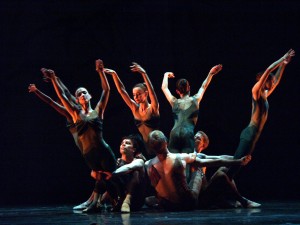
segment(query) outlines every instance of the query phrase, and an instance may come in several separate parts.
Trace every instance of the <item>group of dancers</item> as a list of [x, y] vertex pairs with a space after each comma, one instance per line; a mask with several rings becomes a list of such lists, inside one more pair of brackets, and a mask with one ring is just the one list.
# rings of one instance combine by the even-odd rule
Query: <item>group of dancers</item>
[[[204, 154], [201, 152], [209, 146], [209, 137], [202, 131], [194, 132], [198, 117], [199, 106], [205, 92], [213, 77], [223, 69], [221, 64], [214, 66], [209, 72], [195, 96], [190, 96], [190, 85], [187, 79], [179, 79], [176, 84], [176, 93], [180, 98], [175, 97], [168, 88], [168, 80], [175, 77], [172, 72], [165, 72], [161, 88], [172, 109], [175, 124], [170, 132], [169, 140], [163, 132], [159, 130], [160, 122], [159, 103], [153, 86], [145, 70], [137, 63], [132, 63], [131, 71], [139, 73], [145, 82], [136, 84], [132, 90], [131, 98], [116, 71], [104, 67], [103, 61], [99, 59], [95, 62], [97, 71], [100, 77], [102, 89], [102, 94], [94, 110], [90, 103], [92, 96], [85, 87], [79, 87], [73, 96], [53, 70], [41, 68], [44, 80], [52, 83], [59, 100], [55, 101], [37, 88], [35, 84], [30, 84], [28, 89], [66, 118], [68, 128], [87, 165], [91, 170], [91, 176], [95, 181], [95, 188], [87, 201], [72, 208], [86, 213], [102, 211], [105, 204], [111, 205], [111, 211], [126, 213], [139, 210], [145, 205], [151, 207], [167, 210], [190, 210], [200, 208], [225, 207], [259, 207], [260, 204], [249, 200], [240, 194], [233, 179], [241, 167], [247, 165], [251, 159], [251, 156], [268, 116], [268, 96], [272, 93], [279, 83], [286, 66], [295, 54], [294, 50], [290, 49], [285, 55], [273, 63], [262, 73], [257, 75], [257, 81], [252, 89], [252, 109], [250, 122], [245, 129], [241, 132], [239, 144], [233, 156], [226, 155], [214, 156]], [[135, 124], [139, 132], [127, 135], [121, 138], [120, 149], [120, 158], [116, 158], [115, 153], [104, 139], [103, 123], [105, 110], [109, 99], [110, 86], [106, 75], [111, 75], [119, 93], [133, 114]], [[208, 179], [205, 174], [206, 167], [219, 167], [213, 175]], [[275, 74], [271, 73], [276, 70]]]

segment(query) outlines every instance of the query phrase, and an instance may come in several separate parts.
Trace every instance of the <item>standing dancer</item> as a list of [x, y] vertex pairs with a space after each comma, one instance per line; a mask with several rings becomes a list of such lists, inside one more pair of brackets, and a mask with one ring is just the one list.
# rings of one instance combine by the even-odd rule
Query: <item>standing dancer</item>
[[[133, 63], [131, 67], [131, 72], [137, 72], [141, 74], [143, 78], [145, 83], [139, 83], [134, 86], [132, 90], [133, 94], [133, 100], [129, 95], [126, 90], [124, 85], [115, 71], [110, 69], [105, 69], [104, 72], [108, 74], [112, 75], [113, 79], [118, 91], [123, 99], [127, 105], [131, 110], [134, 117], [134, 121], [139, 131], [142, 136], [147, 148], [148, 136], [150, 132], [154, 130], [159, 128], [160, 115], [159, 112], [159, 105], [156, 94], [153, 87], [151, 82], [145, 70], [137, 63]], [[149, 158], [149, 155], [153, 155], [147, 150], [147, 152], [142, 152], [146, 158]], [[148, 100], [148, 95], [150, 99], [150, 103]]]
[[211, 81], [212, 77], [222, 70], [222, 65], [220, 64], [213, 67], [204, 81], [198, 91], [194, 96], [190, 96], [190, 87], [189, 82], [185, 79], [179, 79], [176, 84], [176, 93], [181, 97], [178, 99], [172, 95], [168, 87], [168, 78], [176, 78], [172, 72], [165, 72], [161, 88], [170, 104], [171, 105], [174, 118], [174, 125], [170, 133], [169, 146], [171, 152], [176, 153], [192, 153], [194, 149], [194, 129], [198, 119], [199, 105], [206, 90]]
[[[53, 70], [43, 69], [41, 70], [46, 78], [50, 79], [61, 102], [71, 116], [77, 133], [77, 143], [84, 158], [91, 170], [98, 171], [102, 171], [105, 173], [110, 173], [114, 171], [116, 167], [116, 161], [115, 156], [109, 145], [105, 141], [103, 137], [103, 127], [104, 113], [109, 97], [110, 88], [103, 70], [103, 62], [100, 60], [96, 60], [96, 70], [100, 76], [102, 87], [102, 95], [95, 109], [91, 108], [90, 101], [92, 97], [89, 93], [86, 88], [81, 87], [76, 90], [75, 95], [77, 101], [80, 107], [69, 99], [65, 90], [58, 81], [58, 79]], [[88, 212], [92, 211], [96, 208], [99, 197], [106, 189], [108, 185], [112, 185], [104, 179], [97, 181], [92, 196], [93, 200], [90, 199], [86, 202], [73, 209], [77, 209], [81, 207], [85, 207], [84, 212]]]

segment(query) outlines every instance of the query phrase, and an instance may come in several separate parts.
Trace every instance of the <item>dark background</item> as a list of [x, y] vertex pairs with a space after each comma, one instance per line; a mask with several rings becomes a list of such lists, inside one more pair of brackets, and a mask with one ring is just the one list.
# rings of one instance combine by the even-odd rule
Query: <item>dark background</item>
[[[140, 0], [120, 1], [109, 0], [71, 1], [9, 1], [0, 2], [1, 24], [1, 126], [0, 205], [78, 203], [86, 200], [93, 188], [93, 181], [89, 176], [90, 172], [65, 125], [65, 119], [34, 95], [28, 93], [27, 88], [30, 83], [35, 83], [39, 89], [55, 99], [55, 94], [51, 85], [42, 81], [40, 67], [53, 68], [72, 92], [79, 86], [86, 86], [93, 95], [92, 104], [94, 108], [101, 94], [100, 80], [95, 70], [95, 60], [101, 57], [106, 67], [116, 70], [130, 93], [133, 85], [142, 81], [141, 75], [131, 73], [129, 67], [132, 61], [138, 62], [146, 69], [158, 96], [162, 122], [161, 129], [167, 136], [173, 124], [171, 109], [160, 88], [164, 72], [171, 71], [175, 73], [176, 78], [186, 77], [192, 85], [191, 95], [196, 93], [211, 67], [219, 63], [223, 64], [223, 70], [213, 79], [202, 100], [196, 130], [202, 129], [209, 135], [211, 143], [206, 154], [233, 154], [239, 140], [240, 131], [249, 123], [251, 108], [251, 89], [255, 81], [255, 74], [265, 69], [292, 48], [298, 53], [300, 37], [300, 1], [175, 1], [145, 1]], [[299, 116], [299, 61], [297, 55], [286, 68], [282, 81], [269, 99], [270, 106], [269, 117], [254, 153], [252, 162], [242, 171], [237, 179], [237, 183], [242, 194], [254, 200], [267, 199], [299, 199]], [[105, 138], [118, 156], [119, 143], [122, 136], [136, 131], [131, 112], [118, 94], [112, 79], [108, 77], [111, 87], [111, 94], [105, 114]], [[175, 80], [170, 80], [170, 88], [174, 94]]]

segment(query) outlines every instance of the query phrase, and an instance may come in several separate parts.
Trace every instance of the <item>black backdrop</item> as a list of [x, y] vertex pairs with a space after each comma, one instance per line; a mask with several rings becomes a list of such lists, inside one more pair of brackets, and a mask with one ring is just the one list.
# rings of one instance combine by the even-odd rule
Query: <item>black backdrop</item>
[[[239, 139], [239, 132], [249, 123], [251, 107], [251, 89], [254, 83], [256, 73], [266, 68], [291, 48], [299, 52], [300, 28], [300, 1], [186, 1], [143, 1], [139, 0], [121, 1], [108, 0], [74, 1], [11, 1], [1, 1], [1, 104], [1, 122], [0, 204], [22, 204], [78, 203], [86, 199], [92, 190], [93, 182], [89, 175], [89, 171], [65, 126], [65, 119], [27, 90], [29, 83], [34, 83], [43, 91], [55, 99], [55, 94], [50, 84], [44, 83], [41, 78], [40, 67], [53, 68], [73, 93], [78, 86], [86, 86], [93, 95], [92, 104], [95, 105], [100, 96], [101, 90], [99, 78], [95, 70], [95, 60], [101, 58], [107, 67], [116, 70], [130, 93], [133, 85], [141, 80], [141, 76], [130, 72], [129, 67], [132, 61], [140, 63], [147, 71], [158, 96], [162, 121], [161, 130], [168, 135], [173, 123], [171, 109], [160, 88], [164, 72], [172, 70], [177, 78], [186, 77], [192, 85], [191, 95], [197, 91], [211, 67], [219, 63], [223, 64], [223, 71], [213, 79], [201, 103], [198, 123], [196, 129], [204, 130], [210, 137], [211, 144], [206, 154], [233, 154]], [[269, 117], [253, 156], [252, 161], [240, 174], [236, 181], [243, 195], [253, 199], [299, 199], [299, 132], [299, 61], [297, 55], [287, 67], [281, 83], [269, 99], [270, 107]], [[119, 141], [122, 136], [137, 131], [130, 111], [119, 95], [110, 77], [108, 77], [112, 90], [105, 116], [105, 138], [118, 156]], [[171, 80], [169, 89], [174, 90], [175, 81]]]

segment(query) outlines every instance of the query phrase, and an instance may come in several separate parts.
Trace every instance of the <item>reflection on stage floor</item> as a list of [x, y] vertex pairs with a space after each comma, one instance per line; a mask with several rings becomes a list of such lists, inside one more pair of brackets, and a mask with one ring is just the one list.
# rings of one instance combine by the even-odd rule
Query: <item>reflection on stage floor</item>
[[71, 205], [49, 206], [44, 206], [2, 207], [0, 209], [0, 224], [11, 224], [15, 225], [22, 224], [65, 224], [72, 225], [76, 224], [93, 225], [119, 225], [117, 224], [126, 225], [181, 225], [212, 224], [224, 225], [241, 224], [274, 224], [300, 224], [300, 201], [265, 201], [260, 208], [252, 209], [232, 209], [198, 210], [183, 212], [165, 212], [144, 208], [141, 211], [128, 214], [114, 213], [105, 211], [101, 213], [87, 214], [73, 212]]

